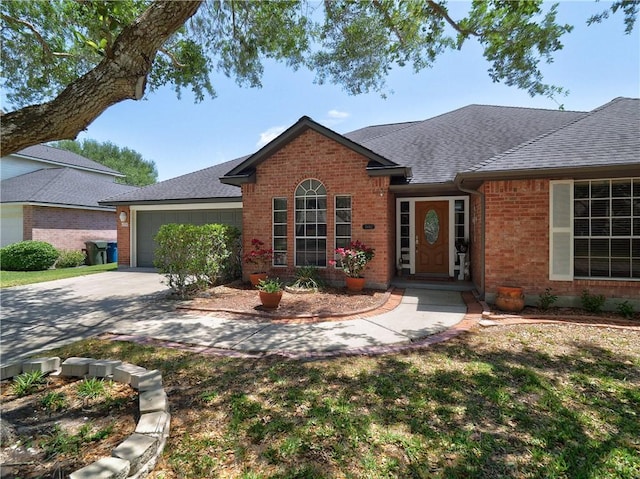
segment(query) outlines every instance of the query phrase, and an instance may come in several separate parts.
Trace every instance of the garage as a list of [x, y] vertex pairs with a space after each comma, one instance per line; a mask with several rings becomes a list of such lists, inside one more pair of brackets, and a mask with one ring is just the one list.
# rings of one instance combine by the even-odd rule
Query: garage
[[136, 211], [136, 218], [135, 237], [136, 265], [140, 267], [152, 267], [156, 245], [154, 239], [161, 225], [170, 223], [199, 225], [208, 224], [226, 224], [242, 229], [242, 208], [227, 208], [221, 209], [177, 210], [166, 210]]

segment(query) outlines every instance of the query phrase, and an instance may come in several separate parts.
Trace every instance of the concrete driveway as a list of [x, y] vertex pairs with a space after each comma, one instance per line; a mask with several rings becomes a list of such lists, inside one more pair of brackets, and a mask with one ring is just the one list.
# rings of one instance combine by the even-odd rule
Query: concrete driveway
[[114, 271], [18, 287], [6, 288], [0, 292], [1, 318], [0, 343], [0, 361], [4, 364], [14, 359], [35, 353], [41, 350], [61, 346], [109, 330], [121, 319], [135, 317], [150, 318], [167, 310], [166, 302], [159, 300], [168, 289], [162, 282], [163, 277], [152, 270], [133, 269], [129, 270]]

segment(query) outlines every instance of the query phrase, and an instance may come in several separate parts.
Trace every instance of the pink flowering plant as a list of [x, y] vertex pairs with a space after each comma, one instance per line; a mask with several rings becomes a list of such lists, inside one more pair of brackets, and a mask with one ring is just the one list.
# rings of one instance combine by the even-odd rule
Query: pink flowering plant
[[264, 248], [264, 242], [254, 237], [251, 241], [252, 249], [244, 254], [243, 257], [244, 262], [254, 266], [254, 273], [266, 272], [270, 267], [273, 256], [273, 250], [271, 249]]
[[[375, 254], [374, 249], [367, 246], [359, 241], [355, 241], [350, 243], [349, 247], [345, 248], [338, 248], [334, 251], [340, 258], [339, 266], [348, 277], [357, 278], [363, 277], [363, 273], [366, 268], [368, 263], [372, 260]], [[336, 264], [336, 261], [332, 261], [331, 264]]]

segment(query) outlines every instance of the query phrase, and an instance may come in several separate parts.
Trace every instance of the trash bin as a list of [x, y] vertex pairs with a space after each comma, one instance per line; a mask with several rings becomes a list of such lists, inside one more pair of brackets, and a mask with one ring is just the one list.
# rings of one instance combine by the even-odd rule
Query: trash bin
[[107, 263], [117, 263], [118, 259], [118, 257], [117, 242], [108, 242], [107, 245], [106, 255], [107, 257]]
[[107, 260], [107, 246], [108, 242], [101, 240], [94, 240], [92, 241], [87, 241], [85, 242], [87, 253], [87, 265], [93, 265], [106, 264]]

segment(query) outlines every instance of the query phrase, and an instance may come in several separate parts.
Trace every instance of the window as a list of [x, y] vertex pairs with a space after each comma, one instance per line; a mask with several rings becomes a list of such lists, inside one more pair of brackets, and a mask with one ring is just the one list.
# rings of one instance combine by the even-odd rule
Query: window
[[575, 181], [573, 187], [573, 218], [574, 276], [589, 278], [633, 278], [640, 279], [640, 179], [612, 179], [603, 180]]
[[287, 266], [287, 198], [273, 198], [273, 246], [273, 266]]
[[306, 179], [297, 187], [295, 194], [295, 239], [296, 243], [295, 262], [296, 266], [311, 266], [324, 267], [328, 264], [326, 251], [327, 247], [327, 204], [326, 189], [320, 181], [313, 179]]
[[[350, 245], [352, 237], [352, 213], [351, 196], [335, 196], [335, 248], [347, 247]], [[340, 267], [339, 261], [339, 257], [336, 257], [336, 267]]]

